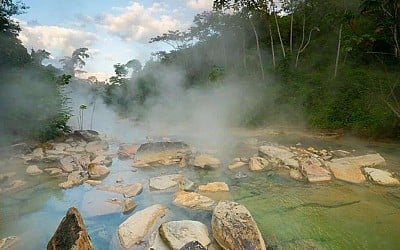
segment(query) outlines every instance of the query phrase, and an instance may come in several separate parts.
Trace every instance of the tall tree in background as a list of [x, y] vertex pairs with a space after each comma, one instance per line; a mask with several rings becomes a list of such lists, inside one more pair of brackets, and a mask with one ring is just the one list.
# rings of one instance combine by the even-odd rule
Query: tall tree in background
[[77, 69], [82, 68], [85, 66], [85, 59], [89, 58], [89, 54], [87, 53], [88, 49], [89, 48], [79, 48], [75, 50], [74, 50], [71, 56], [64, 57], [63, 59], [60, 59], [60, 63], [61, 63], [63, 67], [63, 71], [67, 74], [69, 74], [73, 76], [74, 77], [77, 70]]

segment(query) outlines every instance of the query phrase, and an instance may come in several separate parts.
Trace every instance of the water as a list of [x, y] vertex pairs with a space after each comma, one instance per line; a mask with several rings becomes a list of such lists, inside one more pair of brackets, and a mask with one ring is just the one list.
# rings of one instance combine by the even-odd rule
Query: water
[[[334, 181], [328, 183], [314, 184], [300, 182], [290, 179], [284, 171], [270, 171], [254, 173], [246, 172], [248, 177], [235, 180], [235, 174], [223, 168], [215, 171], [187, 168], [172, 167], [140, 169], [132, 173], [131, 161], [122, 161], [115, 158], [110, 168], [111, 174], [104, 180], [103, 184], [114, 184], [118, 178], [123, 178], [125, 184], [139, 182], [144, 186], [143, 193], [133, 199], [138, 205], [135, 212], [157, 203], [165, 204], [170, 210], [164, 220], [176, 220], [189, 219], [201, 221], [210, 227], [211, 212], [186, 209], [172, 204], [174, 192], [151, 192], [148, 187], [148, 179], [161, 173], [182, 173], [197, 184], [201, 184], [213, 181], [226, 181], [231, 189], [231, 195], [227, 197], [213, 197], [219, 199], [232, 199], [246, 206], [251, 212], [258, 225], [267, 244], [273, 248], [279, 246], [289, 249], [303, 249], [309, 247], [316, 247], [320, 249], [400, 249], [400, 187], [384, 187], [371, 184], [355, 185]], [[72, 206], [79, 208], [90, 236], [96, 249], [121, 249], [116, 236], [117, 226], [133, 214], [123, 215], [118, 207], [104, 202], [105, 199], [122, 197], [117, 194], [100, 191], [86, 184], [64, 191], [56, 187], [60, 180], [44, 176], [27, 176], [23, 173], [26, 167], [17, 162], [2, 162], [2, 173], [12, 170], [30, 183], [30, 188], [19, 192], [0, 196], [0, 238], [15, 234], [21, 239], [14, 249], [44, 249], [68, 208]], [[289, 146], [300, 142], [305, 147], [312, 146], [316, 148], [355, 150], [359, 154], [371, 152], [380, 152], [387, 160], [389, 170], [400, 172], [400, 146], [395, 144], [371, 143], [358, 140], [323, 140], [301, 134], [280, 135], [245, 133], [234, 133], [238, 141], [246, 141], [249, 137], [258, 139], [258, 145], [264, 141], [274, 141]], [[257, 145], [242, 144], [221, 155], [225, 167], [234, 156], [248, 157], [256, 153]]]

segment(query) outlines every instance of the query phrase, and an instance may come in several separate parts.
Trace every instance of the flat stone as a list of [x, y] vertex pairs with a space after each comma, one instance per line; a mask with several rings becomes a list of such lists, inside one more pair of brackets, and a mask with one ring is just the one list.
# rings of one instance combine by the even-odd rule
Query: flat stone
[[140, 146], [139, 144], [125, 144], [120, 146], [118, 152], [118, 156], [122, 158], [131, 158], [133, 159], [136, 153]]
[[76, 170], [76, 165], [73, 157], [71, 156], [67, 156], [61, 159], [60, 158], [61, 168], [64, 172], [68, 172], [69, 173], [75, 170]]
[[400, 185], [400, 184], [399, 180], [393, 177], [391, 173], [380, 169], [370, 168], [364, 168], [364, 171], [370, 180], [375, 183], [380, 185], [391, 186], [396, 186]]
[[183, 180], [183, 175], [179, 174], [174, 174], [170, 175], [166, 175], [150, 178], [149, 183], [150, 188], [157, 190], [163, 190], [172, 188], [178, 186], [178, 182], [182, 182]]
[[100, 152], [108, 149], [109, 145], [108, 144], [106, 141], [92, 141], [87, 144], [85, 150], [90, 153], [95, 153], [100, 151]]
[[129, 198], [125, 198], [122, 202], [121, 207], [122, 211], [124, 214], [132, 212], [137, 206], [137, 205], [133, 200]]
[[150, 143], [141, 144], [135, 155], [133, 165], [135, 167], [161, 166], [170, 166], [179, 164], [186, 153], [190, 151], [190, 150], [187, 144], [180, 142], [148, 142]]
[[204, 185], [200, 185], [198, 189], [199, 189], [199, 192], [229, 192], [229, 187], [226, 183], [222, 182], [211, 182], [213, 183], [208, 183]]
[[261, 157], [251, 157], [249, 160], [249, 169], [252, 171], [258, 171], [266, 169], [271, 169], [270, 166], [271, 166], [270, 162], [266, 159]]
[[[110, 172], [109, 168], [105, 166], [101, 165], [94, 165], [93, 167], [88, 167], [89, 171], [90, 180], [91, 179], [101, 179], [107, 176]], [[90, 166], [90, 164], [88, 165]]]
[[99, 133], [93, 130], [77, 130], [71, 135], [75, 138], [79, 140], [83, 140], [87, 142], [96, 141], [100, 140]]
[[220, 160], [210, 155], [206, 154], [201, 154], [195, 156], [193, 164], [195, 167], [206, 168], [217, 168], [221, 166], [221, 164]]
[[59, 168], [47, 168], [43, 170], [48, 174], [52, 176], [57, 176], [62, 174], [62, 170]]
[[20, 190], [26, 186], [27, 182], [23, 180], [14, 180], [10, 182], [10, 184], [3, 188], [3, 191], [6, 192], [14, 192]]
[[131, 248], [136, 245], [140, 244], [143, 239], [150, 233], [153, 228], [162, 217], [165, 216], [167, 209], [164, 205], [156, 204], [145, 209], [137, 212], [131, 216], [121, 224], [119, 225], [118, 230], [118, 237], [122, 247], [126, 249]]
[[331, 174], [329, 171], [322, 167], [322, 163], [317, 159], [313, 157], [309, 157], [300, 160], [301, 169], [303, 173], [306, 177], [309, 182], [315, 182], [330, 181], [331, 179]]
[[290, 169], [289, 173], [290, 177], [296, 180], [302, 180], [303, 178], [303, 176], [301, 172], [299, 171], [301, 170], [295, 169]]
[[365, 182], [365, 178], [361, 170], [362, 167], [387, 166], [384, 158], [378, 154], [370, 154], [366, 155], [354, 157], [346, 157], [337, 159], [333, 159], [332, 161], [327, 163], [332, 172], [337, 179], [345, 181], [352, 183], [360, 183]]
[[39, 167], [35, 165], [31, 165], [27, 167], [26, 172], [29, 175], [38, 175], [43, 173], [44, 172], [40, 169], [39, 168]]
[[193, 241], [198, 241], [204, 246], [208, 246], [211, 242], [208, 231], [207, 226], [200, 222], [187, 220], [180, 221], [172, 221], [166, 222], [161, 225], [159, 229], [159, 233], [161, 237], [171, 249], [175, 250], [179, 250], [187, 244]]
[[295, 158], [294, 160], [295, 154], [288, 149], [288, 148], [281, 146], [280, 147], [268, 145], [269, 146], [260, 146], [258, 150], [259, 156], [267, 159], [273, 162], [280, 163], [293, 168], [298, 168], [299, 164], [297, 160]]
[[266, 250], [265, 243], [256, 223], [247, 208], [235, 202], [220, 201], [213, 211], [212, 220], [212, 230], [214, 238], [223, 249], [245, 249]]
[[88, 185], [94, 186], [98, 185], [102, 183], [102, 181], [98, 180], [86, 180], [85, 183], [90, 184]]
[[247, 164], [247, 163], [239, 161], [236, 162], [231, 164], [228, 167], [229, 170], [235, 170], [243, 167], [249, 164]]
[[79, 212], [76, 208], [72, 207], [68, 211], [66, 215], [62, 220], [53, 236], [50, 240], [47, 246], [47, 250], [77, 249], [81, 249], [90, 250], [94, 249], [90, 238], [88, 234], [82, 218]]
[[0, 240], [0, 249], [3, 250], [9, 249], [13, 249], [13, 247], [19, 240], [20, 239], [16, 236], [9, 236]]
[[99, 190], [117, 193], [120, 194], [122, 194], [127, 198], [133, 197], [141, 193], [143, 188], [143, 185], [140, 183], [134, 183], [136, 184], [125, 185], [121, 185], [103, 186], [97, 187], [97, 190]]
[[179, 192], [175, 193], [175, 197], [173, 202], [177, 205], [193, 209], [208, 210], [212, 210], [212, 206], [216, 204], [215, 203], [214, 201], [208, 197], [199, 194], [194, 192], [178, 191]]

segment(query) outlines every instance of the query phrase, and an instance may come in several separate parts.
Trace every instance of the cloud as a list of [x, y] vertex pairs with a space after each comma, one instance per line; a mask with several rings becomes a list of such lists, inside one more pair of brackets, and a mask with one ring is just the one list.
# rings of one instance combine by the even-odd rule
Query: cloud
[[188, 0], [186, 3], [187, 6], [192, 9], [197, 10], [211, 10], [213, 6], [213, 0]]
[[124, 8], [120, 8], [114, 9], [118, 14], [106, 14], [97, 17], [98, 23], [106, 29], [110, 33], [117, 36], [126, 41], [148, 42], [151, 37], [154, 37], [170, 30], [183, 30], [189, 27], [189, 23], [182, 22], [169, 14], [166, 10], [166, 6], [161, 3], [155, 3], [149, 7], [147, 7], [137, 2], [132, 2], [131, 5]]
[[88, 32], [56, 26], [35, 25], [33, 26], [26, 24], [28, 23], [20, 22], [22, 30], [20, 33], [19, 38], [28, 49], [45, 49], [51, 52], [55, 52], [60, 51], [62, 55], [70, 55], [76, 48], [85, 47], [90, 47], [97, 41], [97, 37], [94, 33]]

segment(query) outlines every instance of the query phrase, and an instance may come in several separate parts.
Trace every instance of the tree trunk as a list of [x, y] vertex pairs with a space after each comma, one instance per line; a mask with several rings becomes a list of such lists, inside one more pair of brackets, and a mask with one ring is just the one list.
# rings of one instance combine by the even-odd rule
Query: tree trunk
[[274, 46], [274, 42], [272, 34], [271, 24], [269, 24], [269, 29], [271, 44], [271, 51], [272, 57], [273, 67], [275, 71], [276, 66], [275, 59]]
[[293, 16], [293, 12], [291, 15], [290, 30], [290, 51], [291, 55], [293, 51], [293, 21], [294, 17]]
[[302, 41], [297, 52], [295, 67], [296, 69], [298, 65], [299, 56], [301, 52], [304, 42], [305, 38], [305, 15], [303, 18], [302, 38]]
[[339, 34], [337, 50], [336, 60], [334, 74], [334, 78], [338, 77], [337, 76], [338, 67], [340, 56], [341, 42], [341, 38], [342, 34], [343, 24], [340, 25]]
[[280, 31], [279, 23], [278, 22], [277, 15], [278, 14], [274, 13], [274, 16], [277, 29], [278, 35], [280, 42], [282, 50], [283, 56], [285, 59], [286, 55], [285, 50], [283, 42]]
[[242, 54], [243, 56], [243, 64], [246, 74], [248, 71], [247, 66], [246, 51], [246, 39], [243, 35], [243, 44], [242, 42], [243, 48]]
[[262, 61], [261, 52], [259, 43], [259, 39], [257, 31], [251, 19], [250, 20], [250, 21], [253, 31], [255, 35], [256, 40], [257, 54], [258, 52], [259, 61], [262, 77], [263, 80], [265, 80], [265, 75], [263, 66]]

